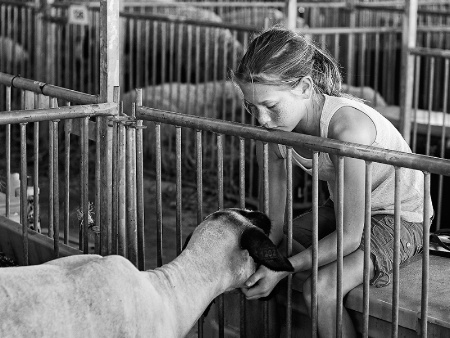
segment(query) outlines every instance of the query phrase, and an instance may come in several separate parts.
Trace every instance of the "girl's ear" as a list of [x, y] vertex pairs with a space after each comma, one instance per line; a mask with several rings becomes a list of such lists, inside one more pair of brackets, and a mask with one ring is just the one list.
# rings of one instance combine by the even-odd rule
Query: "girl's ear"
[[309, 99], [312, 97], [313, 91], [313, 82], [311, 77], [309, 76], [304, 76], [299, 82], [293, 90], [294, 94], [298, 95], [305, 99]]

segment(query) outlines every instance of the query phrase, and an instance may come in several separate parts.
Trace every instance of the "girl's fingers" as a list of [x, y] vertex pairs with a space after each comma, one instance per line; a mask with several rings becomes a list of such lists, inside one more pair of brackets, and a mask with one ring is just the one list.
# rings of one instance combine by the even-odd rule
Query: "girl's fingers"
[[253, 275], [251, 275], [245, 283], [245, 285], [248, 289], [249, 288], [255, 285], [262, 277], [261, 273], [259, 268]]

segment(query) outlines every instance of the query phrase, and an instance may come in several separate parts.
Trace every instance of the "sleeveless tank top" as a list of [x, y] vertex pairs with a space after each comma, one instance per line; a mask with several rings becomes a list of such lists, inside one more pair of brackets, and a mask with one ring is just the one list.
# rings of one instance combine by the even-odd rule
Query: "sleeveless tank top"
[[[361, 102], [347, 98], [324, 95], [325, 100], [320, 120], [320, 137], [328, 138], [328, 129], [330, 121], [336, 111], [345, 106], [350, 106], [366, 114], [373, 121], [376, 131], [376, 137], [371, 146], [392, 150], [411, 153], [411, 149], [398, 131], [389, 120], [372, 108]], [[401, 179], [401, 217], [405, 220], [411, 222], [423, 222], [424, 188], [423, 172], [402, 167], [400, 171]], [[379, 214], [394, 214], [394, 199], [395, 171], [394, 166], [380, 163], [372, 162], [372, 215]], [[334, 202], [335, 190], [335, 169], [328, 153], [320, 152], [318, 162], [318, 169], [319, 179], [327, 182], [331, 198]], [[312, 159], [304, 158], [293, 150], [292, 154], [293, 164], [298, 166], [311, 175], [312, 171]], [[280, 156], [286, 159], [286, 146], [278, 145]], [[431, 199], [427, 201], [432, 209]]]

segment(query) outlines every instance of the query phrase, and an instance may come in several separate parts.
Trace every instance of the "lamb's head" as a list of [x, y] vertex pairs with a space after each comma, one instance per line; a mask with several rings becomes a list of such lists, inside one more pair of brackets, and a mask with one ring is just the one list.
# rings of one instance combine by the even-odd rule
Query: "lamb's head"
[[243, 209], [232, 208], [217, 211], [206, 217], [204, 221], [196, 228], [186, 248], [195, 251], [199, 254], [204, 255], [209, 255], [220, 259], [223, 266], [217, 266], [218, 269], [228, 269], [233, 280], [228, 283], [230, 289], [242, 287], [244, 282], [255, 272], [257, 267], [261, 264], [275, 271], [293, 271], [293, 267], [287, 258], [280, 253], [277, 248], [268, 236], [270, 234], [271, 224], [270, 219], [262, 212]]

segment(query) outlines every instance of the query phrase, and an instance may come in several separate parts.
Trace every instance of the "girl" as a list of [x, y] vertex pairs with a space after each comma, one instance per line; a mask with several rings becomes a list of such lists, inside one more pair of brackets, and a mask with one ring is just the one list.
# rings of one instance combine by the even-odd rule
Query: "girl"
[[[405, 152], [411, 152], [410, 148], [395, 127], [379, 113], [358, 100], [346, 96], [341, 91], [342, 79], [336, 62], [323, 51], [301, 35], [283, 28], [273, 28], [264, 32], [253, 40], [232, 76], [243, 92], [246, 109], [253, 115], [264, 128], [311, 135]], [[319, 334], [324, 337], [335, 337], [337, 272], [336, 223], [334, 203], [336, 192], [337, 157], [326, 153], [319, 153], [319, 179], [327, 182], [330, 198], [319, 208], [318, 279], [318, 316]], [[363, 234], [364, 222], [365, 161], [346, 157], [344, 163], [343, 277], [343, 295], [363, 282], [364, 250]], [[389, 284], [389, 274], [393, 268], [394, 190], [394, 167], [374, 162], [372, 183], [371, 261], [370, 265], [371, 283], [380, 286]], [[423, 174], [417, 171], [402, 168], [401, 207], [401, 263], [418, 254], [422, 248], [423, 196]], [[269, 144], [269, 216], [275, 226], [270, 238], [276, 243], [282, 242], [286, 199], [286, 150], [283, 145]], [[308, 276], [303, 286], [303, 293], [308, 309], [311, 309], [311, 281], [309, 277], [312, 266], [312, 213], [307, 213], [294, 220], [293, 235], [295, 254], [289, 258], [297, 273], [302, 273]], [[284, 272], [274, 272], [262, 266], [248, 280], [243, 291], [248, 300], [268, 296], [280, 280], [288, 275]], [[296, 146], [293, 150], [293, 162], [310, 174], [312, 166], [312, 151]], [[349, 315], [344, 308], [342, 337], [352, 337], [356, 334]], [[263, 159], [262, 144], [257, 144], [257, 157], [261, 169]]]

